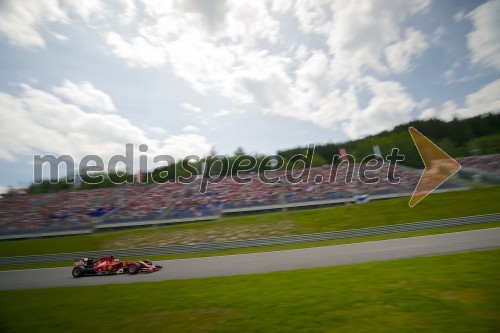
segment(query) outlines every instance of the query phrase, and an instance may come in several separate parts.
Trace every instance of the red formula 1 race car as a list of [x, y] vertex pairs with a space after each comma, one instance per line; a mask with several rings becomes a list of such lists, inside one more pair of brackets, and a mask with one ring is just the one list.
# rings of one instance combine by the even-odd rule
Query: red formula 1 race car
[[73, 277], [77, 278], [85, 276], [102, 275], [113, 275], [127, 273], [132, 274], [136, 274], [140, 272], [147, 273], [151, 273], [159, 270], [163, 267], [160, 265], [153, 265], [151, 261], [147, 260], [141, 261], [128, 261], [122, 262], [112, 256], [107, 257], [103, 257], [96, 261], [91, 258], [76, 258], [72, 272]]

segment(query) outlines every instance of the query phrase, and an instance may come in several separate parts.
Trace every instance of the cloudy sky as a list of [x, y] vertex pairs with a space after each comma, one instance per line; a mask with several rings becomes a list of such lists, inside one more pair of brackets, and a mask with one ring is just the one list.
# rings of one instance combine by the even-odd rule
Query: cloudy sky
[[84, 155], [97, 154], [106, 161], [112, 155], [125, 153], [125, 143], [134, 143], [138, 155], [138, 144], [148, 144], [148, 155], [169, 154], [177, 158], [193, 154], [207, 154], [213, 147], [218, 153], [231, 154], [240, 145], [248, 152], [273, 153], [280, 149], [315, 143], [336, 142], [372, 134], [412, 119], [435, 117], [446, 119], [471, 116], [500, 109], [500, 1], [422, 0], [325, 1], [321, 0], [280, 1], [122, 0], [109, 1], [89, 0], [1, 0], [0, 5], [0, 189], [11, 186], [26, 186], [32, 179], [34, 154], [71, 155], [77, 162]]

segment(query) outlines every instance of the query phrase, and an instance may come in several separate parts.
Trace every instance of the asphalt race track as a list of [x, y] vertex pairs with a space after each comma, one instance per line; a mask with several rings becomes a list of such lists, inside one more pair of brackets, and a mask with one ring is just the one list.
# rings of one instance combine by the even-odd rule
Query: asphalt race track
[[496, 248], [500, 247], [500, 227], [461, 232], [406, 238], [301, 249], [236, 255], [186, 259], [170, 260], [155, 262], [163, 265], [163, 269], [151, 274], [99, 276], [87, 277], [76, 279], [71, 276], [71, 267], [7, 271], [0, 272], [0, 290], [80, 286], [141, 282], [208, 277], [270, 272], [277, 271], [352, 264], [356, 263], [452, 253]]

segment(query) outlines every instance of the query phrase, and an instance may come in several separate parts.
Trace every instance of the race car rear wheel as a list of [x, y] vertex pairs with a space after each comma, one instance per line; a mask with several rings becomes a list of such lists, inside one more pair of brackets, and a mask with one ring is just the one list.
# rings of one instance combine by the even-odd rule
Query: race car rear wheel
[[136, 263], [131, 264], [128, 268], [128, 270], [129, 274], [133, 275], [138, 273], [140, 270], [141, 269], [140, 264]]
[[84, 276], [85, 274], [85, 270], [84, 268], [80, 266], [75, 266], [72, 272], [72, 274], [74, 278], [78, 278]]

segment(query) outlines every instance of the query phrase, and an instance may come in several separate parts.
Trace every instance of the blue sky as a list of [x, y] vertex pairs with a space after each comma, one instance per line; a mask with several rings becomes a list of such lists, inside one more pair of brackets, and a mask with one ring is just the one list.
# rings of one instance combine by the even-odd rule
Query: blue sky
[[315, 143], [336, 142], [363, 137], [413, 119], [467, 117], [500, 110], [500, 1], [417, 0], [367, 1], [209, 1], [187, 0], [164, 1], [128, 0], [102, 1], [58, 0], [0, 1], [0, 130], [0, 192], [11, 186], [26, 186], [32, 179], [34, 154], [70, 155], [77, 161], [87, 154], [97, 154], [106, 161], [112, 155], [125, 153], [125, 143], [147, 144], [151, 168], [154, 155], [168, 154], [181, 158], [190, 154], [205, 155], [213, 149], [222, 154], [232, 154], [239, 145], [248, 152], [273, 153], [280, 149]]

